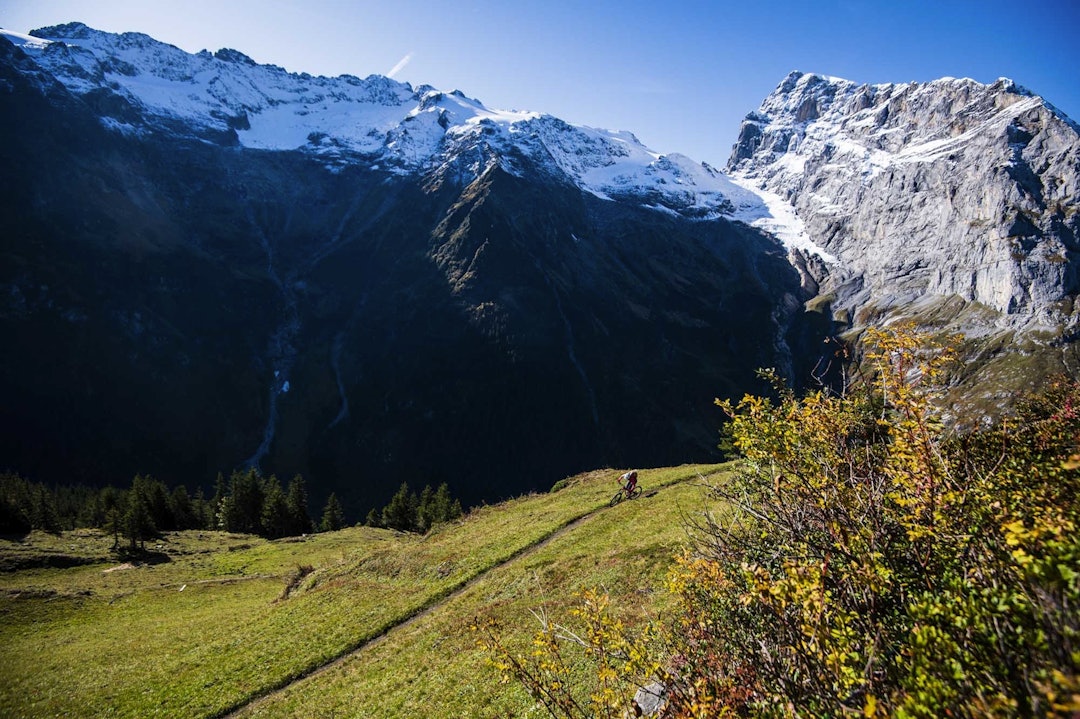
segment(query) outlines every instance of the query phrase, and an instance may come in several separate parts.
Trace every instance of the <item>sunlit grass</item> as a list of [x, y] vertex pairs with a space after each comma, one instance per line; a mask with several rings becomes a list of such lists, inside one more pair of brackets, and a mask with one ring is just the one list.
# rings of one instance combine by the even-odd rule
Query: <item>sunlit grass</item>
[[[616, 488], [614, 470], [576, 477], [558, 492], [530, 496], [476, 510], [460, 522], [438, 528], [426, 537], [362, 528], [279, 542], [207, 532], [168, 534], [155, 550], [170, 555], [170, 562], [114, 570], [117, 560], [63, 569], [29, 569], [0, 575], [0, 716], [214, 716], [243, 704], [346, 653], [487, 573], [485, 577], [436, 611], [338, 668], [298, 685], [258, 710], [267, 713], [296, 702], [301, 716], [332, 715], [318, 702], [337, 702], [354, 708], [337, 714], [351, 716], [372, 700], [352, 691], [365, 686], [382, 696], [373, 716], [426, 716], [409, 710], [414, 694], [431, 697], [454, 684], [460, 710], [497, 704], [505, 694], [474, 655], [464, 616], [487, 610], [527, 626], [528, 600], [563, 602], [578, 588], [608, 583], [617, 595], [629, 590], [630, 606], [650, 605], [659, 576], [681, 534], [678, 501], [692, 502], [693, 491], [685, 484], [596, 514], [535, 552], [521, 553], [584, 515], [604, 507]], [[1, 551], [51, 551], [47, 544], [84, 541], [107, 560], [111, 537], [85, 535], [81, 537], [36, 537]], [[645, 493], [713, 468], [684, 467], [641, 472]], [[300, 564], [315, 568], [282, 600], [285, 582]], [[364, 678], [345, 691], [331, 679], [346, 670]], [[414, 632], [429, 632], [413, 647], [408, 637]], [[471, 690], [452, 678], [458, 675], [473, 683]], [[423, 646], [437, 654], [420, 659]]]

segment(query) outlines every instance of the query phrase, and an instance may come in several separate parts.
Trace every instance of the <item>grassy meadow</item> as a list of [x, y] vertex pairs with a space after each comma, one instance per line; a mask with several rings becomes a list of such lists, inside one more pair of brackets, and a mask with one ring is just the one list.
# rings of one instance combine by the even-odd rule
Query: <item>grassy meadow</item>
[[689, 466], [640, 472], [643, 497], [607, 509], [618, 472], [609, 469], [570, 479], [562, 489], [476, 509], [463, 519], [421, 536], [363, 527], [278, 541], [212, 532], [176, 532], [147, 547], [169, 561], [131, 566], [109, 557], [112, 538], [88, 529], [58, 536], [33, 533], [21, 541], [0, 541], [0, 717], [215, 717], [236, 711], [239, 716], [310, 717], [541, 716], [537, 706], [518, 686], [500, 684], [468, 629], [475, 617], [494, 617], [506, 626], [508, 644], [526, 647], [537, 626], [533, 611], [564, 619], [582, 589], [603, 587], [628, 621], [662, 611], [667, 597], [661, 585], [667, 567], [684, 538], [681, 515], [698, 510], [704, 497], [695, 478], [724, 470], [720, 466]]

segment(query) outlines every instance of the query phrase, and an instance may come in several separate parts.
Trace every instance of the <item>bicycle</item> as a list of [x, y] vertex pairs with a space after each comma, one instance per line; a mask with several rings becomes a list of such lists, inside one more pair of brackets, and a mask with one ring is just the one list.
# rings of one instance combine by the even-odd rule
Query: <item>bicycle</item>
[[636, 485], [632, 490], [628, 490], [626, 486], [621, 486], [617, 493], [612, 498], [609, 503], [609, 506], [614, 506], [624, 499], [634, 499], [641, 495], [641, 486]]

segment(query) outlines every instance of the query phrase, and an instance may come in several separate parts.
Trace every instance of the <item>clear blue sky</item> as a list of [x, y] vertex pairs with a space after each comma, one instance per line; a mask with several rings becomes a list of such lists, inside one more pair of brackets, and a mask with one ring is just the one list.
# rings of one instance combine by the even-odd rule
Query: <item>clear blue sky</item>
[[680, 152], [722, 168], [737, 134], [739, 123], [792, 70], [826, 74], [869, 83], [926, 81], [945, 76], [968, 77], [988, 83], [1003, 75], [1036, 92], [1080, 122], [1080, 0], [823, 0], [818, 2], [766, 0], [617, 0], [381, 0], [0, 0], [0, 26], [20, 32], [75, 19], [107, 31], [139, 31], [192, 52], [231, 46], [260, 61], [314, 74], [388, 74], [414, 85], [429, 84], [443, 90], [458, 89], [494, 108], [532, 110], [553, 114], [573, 123], [631, 131], [658, 152]]

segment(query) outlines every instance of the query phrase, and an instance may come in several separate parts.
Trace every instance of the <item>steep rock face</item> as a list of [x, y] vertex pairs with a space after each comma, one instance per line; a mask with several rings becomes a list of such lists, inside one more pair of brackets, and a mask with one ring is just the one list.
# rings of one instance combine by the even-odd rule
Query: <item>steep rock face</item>
[[728, 168], [747, 185], [780, 195], [794, 206], [813, 242], [832, 255], [832, 263], [810, 263], [814, 275], [835, 298], [835, 306], [853, 309], [898, 307], [927, 296], [963, 298], [1001, 314], [995, 323], [1008, 327], [1072, 325], [1077, 320], [1073, 300], [1080, 291], [1080, 139], [1078, 127], [1038, 97], [1004, 79], [988, 86], [969, 80], [945, 79], [923, 84], [858, 85], [845, 80], [793, 73], [744, 122]]
[[[328, 159], [326, 137], [291, 149], [245, 146], [242, 121], [217, 125], [154, 109], [115, 77], [137, 78], [161, 48], [141, 36], [126, 39], [101, 73], [81, 52], [45, 44], [29, 53], [0, 40], [0, 129], [21, 141], [2, 145], [1, 208], [11, 230], [0, 250], [0, 334], [12, 340], [0, 366], [0, 455], [5, 466], [45, 481], [126, 483], [136, 471], [191, 485], [247, 463], [284, 476], [303, 471], [317, 499], [335, 489], [356, 515], [385, 502], [403, 480], [418, 485], [447, 481], [468, 504], [541, 488], [570, 472], [607, 465], [656, 465], [718, 458], [714, 396], [737, 396], [754, 384], [754, 368], [778, 364], [802, 376], [820, 329], [803, 320], [799, 278], [773, 239], [718, 214], [728, 197], [693, 191], [688, 172], [710, 172], [675, 158], [654, 158], [628, 138], [560, 125], [554, 118], [448, 120], [431, 155], [412, 172], [388, 160], [402, 138], [393, 128], [380, 135], [384, 154], [366, 156], [355, 148]], [[423, 91], [416, 107], [460, 105], [462, 97]], [[76, 57], [55, 74], [39, 61], [41, 51]], [[236, 53], [204, 60], [258, 70]], [[673, 190], [650, 195], [649, 173], [658, 173]], [[74, 67], [83, 68], [93, 88], [76, 84]], [[253, 106], [244, 109], [253, 132], [261, 120]], [[177, 63], [154, 65], [166, 76]]]

